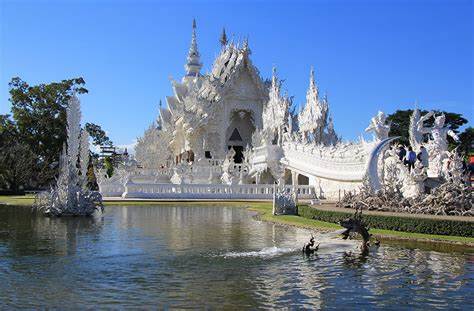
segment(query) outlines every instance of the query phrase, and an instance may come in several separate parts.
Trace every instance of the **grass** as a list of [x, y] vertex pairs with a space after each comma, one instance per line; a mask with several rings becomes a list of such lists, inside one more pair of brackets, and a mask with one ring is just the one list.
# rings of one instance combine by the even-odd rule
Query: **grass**
[[[250, 211], [253, 211], [259, 214], [260, 219], [271, 222], [287, 225], [293, 225], [310, 229], [321, 230], [325, 231], [332, 230], [338, 230], [342, 228], [339, 225], [322, 221], [309, 219], [297, 216], [292, 216], [288, 215], [282, 216], [276, 216], [272, 215], [272, 204], [267, 202], [245, 202], [209, 201], [205, 202], [179, 201], [107, 201], [103, 203], [108, 206], [119, 205], [209, 205], [216, 207], [224, 206], [232, 206], [239, 207], [244, 206], [248, 207]], [[474, 237], [469, 237], [447, 236], [412, 233], [389, 230], [375, 229], [370, 229], [370, 233], [384, 238], [395, 239], [411, 239], [431, 241], [448, 242], [474, 243]], [[0, 196], [0, 205], [10, 205], [31, 206], [34, 201], [34, 195], [26, 195], [24, 196]]]
[[[270, 203], [253, 203], [249, 209], [259, 213], [262, 220], [267, 221], [289, 225], [295, 225], [311, 229], [322, 230], [338, 230], [343, 229], [339, 225], [322, 221], [309, 219], [297, 216], [291, 216], [287, 215], [283, 216], [276, 216], [272, 215], [272, 207]], [[370, 233], [378, 236], [382, 238], [388, 238], [411, 239], [433, 241], [472, 243], [474, 243], [474, 237], [469, 237], [448, 236], [440, 235], [435, 235], [415, 233], [403, 232], [391, 230], [379, 229], [370, 229]]]
[[0, 196], [0, 205], [12, 205], [27, 206], [31, 206], [34, 202], [34, 195], [32, 194], [26, 194], [28, 195], [18, 196]]
[[259, 213], [262, 220], [267, 221], [289, 225], [295, 225], [307, 228], [312, 228], [320, 230], [337, 230], [342, 228], [339, 225], [316, 220], [313, 220], [297, 216], [289, 215], [276, 216], [272, 215], [272, 203], [249, 203], [249, 210]]

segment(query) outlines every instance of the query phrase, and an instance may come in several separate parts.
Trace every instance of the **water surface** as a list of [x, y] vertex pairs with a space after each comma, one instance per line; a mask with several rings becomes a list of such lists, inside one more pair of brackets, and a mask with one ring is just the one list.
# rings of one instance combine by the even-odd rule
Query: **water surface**
[[277, 308], [281, 307], [306, 308], [421, 309], [471, 308], [474, 301], [474, 250], [465, 248], [445, 248], [434, 245], [390, 244], [371, 249], [368, 255], [360, 254], [358, 241], [344, 241], [333, 234], [314, 234], [321, 245], [317, 255], [308, 257], [301, 254], [301, 246], [308, 240], [311, 230], [283, 227], [255, 220], [250, 212], [240, 208], [196, 205], [174, 206], [121, 206], [107, 207], [104, 217], [86, 218], [47, 218], [31, 213], [28, 207], [0, 207], [0, 308], [36, 308], [40, 307], [63, 308], [134, 308], [138, 307], [167, 308]]

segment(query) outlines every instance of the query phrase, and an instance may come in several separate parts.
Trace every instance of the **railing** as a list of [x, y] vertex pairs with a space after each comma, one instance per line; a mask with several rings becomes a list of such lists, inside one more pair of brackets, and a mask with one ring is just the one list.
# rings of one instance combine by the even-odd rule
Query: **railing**
[[108, 183], [104, 182], [99, 185], [100, 192], [103, 197], [121, 197], [125, 190], [125, 187], [119, 183]]
[[[275, 188], [275, 185], [266, 184], [258, 185], [254, 184], [236, 185], [215, 185], [193, 184], [180, 185], [170, 184], [142, 184], [128, 183], [122, 196], [125, 198], [153, 198], [176, 199], [266, 199], [272, 199]], [[306, 185], [296, 186], [289, 185], [282, 188], [287, 192], [296, 191], [299, 198], [306, 199], [310, 199], [315, 197], [314, 187]]]

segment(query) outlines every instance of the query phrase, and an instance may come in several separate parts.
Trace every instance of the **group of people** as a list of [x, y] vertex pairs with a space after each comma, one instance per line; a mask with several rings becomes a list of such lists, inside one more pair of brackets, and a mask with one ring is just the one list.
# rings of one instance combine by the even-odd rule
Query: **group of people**
[[423, 145], [420, 148], [418, 152], [415, 152], [411, 146], [408, 146], [408, 150], [407, 151], [403, 145], [399, 145], [398, 148], [398, 154], [399, 160], [403, 162], [403, 164], [408, 166], [408, 169], [410, 173], [411, 169], [415, 167], [415, 162], [419, 161], [422, 168], [427, 168], [429, 164], [429, 157], [428, 153], [426, 149]]

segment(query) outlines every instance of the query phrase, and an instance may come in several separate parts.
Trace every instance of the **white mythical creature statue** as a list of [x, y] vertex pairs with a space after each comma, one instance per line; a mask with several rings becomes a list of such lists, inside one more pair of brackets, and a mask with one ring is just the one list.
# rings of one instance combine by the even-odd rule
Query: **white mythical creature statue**
[[406, 171], [404, 171], [404, 167], [403, 163], [399, 160], [398, 153], [396, 148], [393, 148], [386, 151], [382, 160], [382, 165], [383, 171], [382, 176], [383, 184], [387, 190], [394, 192], [400, 190], [402, 183], [400, 176], [406, 175]]
[[464, 170], [463, 165], [463, 159], [457, 151], [457, 147], [455, 149], [448, 153], [448, 155], [443, 161], [443, 170], [442, 168], [443, 177], [448, 181], [457, 184], [463, 184], [466, 182], [463, 174]]
[[377, 115], [371, 119], [369, 126], [364, 130], [367, 132], [373, 132], [374, 140], [381, 141], [387, 138], [388, 138], [388, 134], [390, 131], [391, 123], [389, 122], [387, 123], [385, 114], [383, 112], [379, 111]]
[[414, 150], [418, 150], [421, 145], [423, 141], [423, 134], [420, 130], [420, 127], [423, 127], [423, 122], [427, 120], [430, 116], [426, 114], [423, 120], [421, 120], [421, 116], [420, 111], [419, 109], [415, 109], [412, 114], [410, 118], [409, 133], [409, 140], [410, 144]]
[[[445, 126], [445, 115], [443, 114], [436, 116], [434, 112], [432, 111], [418, 119], [418, 120], [410, 130], [410, 138], [413, 137], [413, 144], [421, 145], [422, 141], [422, 134], [431, 134], [432, 138], [428, 142], [427, 146], [429, 157], [430, 169], [430, 174], [439, 177], [446, 174], [443, 170], [443, 162], [449, 155], [448, 151], [447, 136], [451, 136], [455, 141], [459, 141], [458, 136], [452, 130]], [[434, 123], [432, 127], [425, 127], [424, 122], [425, 122], [432, 117], [434, 117]], [[416, 109], [411, 121], [416, 122]]]
[[224, 184], [230, 185], [235, 184], [238, 182], [237, 175], [238, 177], [238, 173], [234, 168], [234, 157], [236, 153], [234, 149], [232, 147], [228, 152], [224, 161], [222, 165], [222, 169], [221, 182]]
[[420, 163], [417, 163], [413, 169], [409, 173], [405, 174], [404, 178], [402, 180], [403, 183], [401, 189], [402, 194], [404, 198], [411, 199], [415, 199], [419, 197], [423, 194], [424, 190], [424, 182], [427, 178], [426, 169], [422, 168]]

